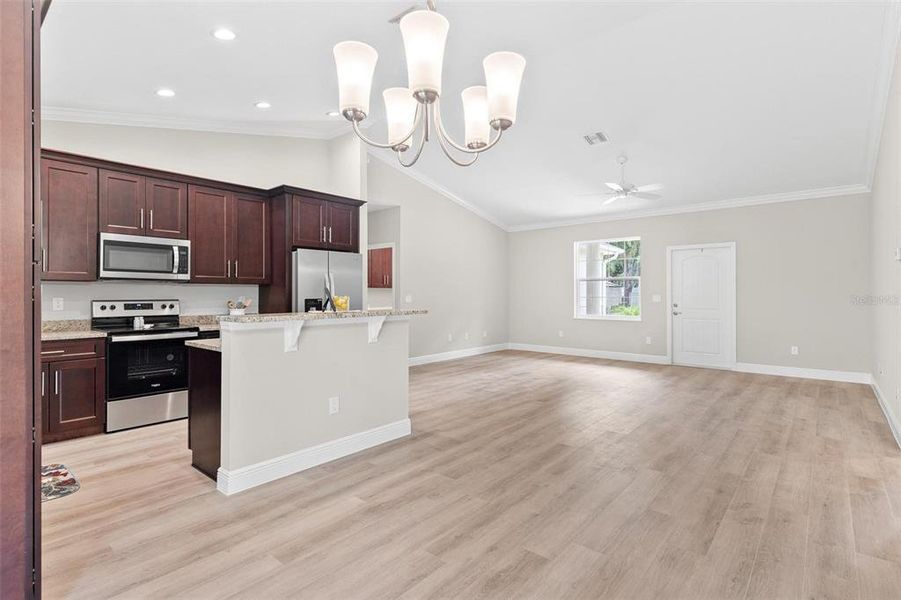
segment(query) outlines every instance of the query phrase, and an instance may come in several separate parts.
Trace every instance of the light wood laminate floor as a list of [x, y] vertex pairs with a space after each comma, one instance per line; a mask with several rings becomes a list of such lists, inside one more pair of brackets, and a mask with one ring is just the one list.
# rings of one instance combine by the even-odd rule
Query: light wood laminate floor
[[901, 598], [901, 455], [872, 393], [867, 386], [518, 352], [503, 352], [411, 369], [413, 436], [228, 498], [216, 492], [212, 482], [190, 467], [185, 422], [55, 444], [44, 448], [44, 462], [65, 462], [81, 479], [82, 489], [72, 496], [43, 504], [44, 598], [543, 598]]

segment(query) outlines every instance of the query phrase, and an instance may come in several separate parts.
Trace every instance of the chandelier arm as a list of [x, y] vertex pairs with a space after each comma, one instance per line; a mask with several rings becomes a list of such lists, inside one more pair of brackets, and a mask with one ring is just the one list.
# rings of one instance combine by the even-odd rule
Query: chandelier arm
[[429, 115], [428, 106], [426, 106], [426, 116], [425, 114], [426, 124], [421, 135], [418, 148], [412, 160], [408, 163], [404, 162], [402, 158], [402, 152], [398, 150], [394, 150], [397, 156], [397, 159], [401, 166], [408, 168], [414, 165], [419, 159], [424, 149], [428, 133], [428, 121]]
[[412, 138], [416, 131], [420, 123], [422, 115], [421, 109], [422, 105], [418, 103], [417, 105], [412, 128], [408, 134], [401, 140], [392, 144], [383, 144], [370, 139], [365, 136], [360, 129], [358, 121], [354, 120], [352, 122], [353, 130], [360, 139], [369, 145], [380, 148], [387, 149], [395, 149], [396, 146], [404, 144]]
[[439, 137], [444, 139], [454, 148], [462, 152], [469, 154], [478, 154], [488, 150], [495, 146], [501, 140], [504, 129], [497, 129], [497, 135], [494, 140], [490, 142], [486, 145], [480, 148], [472, 149], [462, 146], [457, 143], [449, 136], [444, 128], [440, 113], [440, 100], [436, 100], [435, 105], [435, 119]]
[[447, 143], [445, 140], [444, 136], [440, 135], [440, 131], [439, 129], [438, 141], [441, 148], [446, 157], [458, 166], [467, 167], [475, 163], [479, 156], [479, 153], [474, 153], [468, 161], [459, 160], [453, 156]]

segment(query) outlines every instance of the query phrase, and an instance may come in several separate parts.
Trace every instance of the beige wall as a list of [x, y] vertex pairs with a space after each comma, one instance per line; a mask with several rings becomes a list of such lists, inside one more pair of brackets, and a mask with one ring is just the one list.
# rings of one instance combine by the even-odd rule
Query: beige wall
[[[373, 203], [398, 206], [400, 210], [400, 272], [399, 277], [401, 308], [410, 306], [428, 309], [430, 314], [414, 319], [411, 325], [411, 358], [507, 342], [507, 233], [393, 167], [371, 157], [368, 167], [368, 200]], [[407, 294], [412, 296], [412, 304], [405, 303]], [[450, 333], [454, 341], [447, 341]]]
[[870, 294], [875, 302], [866, 308], [870, 312], [873, 354], [872, 371], [876, 385], [896, 424], [901, 416], [901, 328], [901, 262], [896, 261], [893, 254], [896, 248], [901, 247], [901, 159], [901, 65], [901, 53], [894, 70], [872, 195], [871, 236], [871, 281]]
[[[869, 372], [868, 317], [865, 309], [851, 304], [851, 296], [865, 294], [868, 287], [867, 247], [868, 197], [851, 196], [563, 227], [510, 234], [509, 254], [510, 342], [640, 354], [666, 355], [666, 246], [694, 243], [737, 242], [737, 360], [744, 363], [863, 372]], [[574, 241], [623, 237], [642, 237], [642, 322], [573, 320], [573, 245]], [[790, 346], [800, 347], [799, 356], [790, 355]], [[651, 302], [654, 294], [661, 295], [661, 303]]]

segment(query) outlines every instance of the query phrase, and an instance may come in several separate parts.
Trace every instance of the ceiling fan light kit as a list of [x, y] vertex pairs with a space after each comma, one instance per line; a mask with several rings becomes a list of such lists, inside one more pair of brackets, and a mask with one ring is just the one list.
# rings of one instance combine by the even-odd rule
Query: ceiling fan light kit
[[[408, 87], [389, 88], [383, 91], [388, 129], [388, 143], [375, 142], [363, 134], [358, 124], [369, 116], [372, 81], [378, 57], [376, 50], [361, 41], [347, 41], [337, 44], [333, 51], [338, 75], [339, 109], [360, 139], [371, 146], [394, 150], [401, 165], [409, 167], [418, 161], [425, 145], [434, 133], [444, 154], [458, 166], [472, 165], [481, 153], [495, 147], [504, 132], [515, 123], [520, 85], [526, 62], [521, 55], [511, 52], [495, 52], [482, 60], [486, 85], [471, 86], [461, 92], [464, 114], [464, 144], [457, 143], [446, 132], [441, 116], [442, 72], [449, 21], [436, 11], [433, 2], [429, 2], [428, 9], [408, 11], [399, 20], [407, 63]], [[403, 155], [414, 146], [413, 138], [420, 129], [419, 142], [411, 160], [405, 162]], [[491, 139], [492, 128], [497, 134]]]

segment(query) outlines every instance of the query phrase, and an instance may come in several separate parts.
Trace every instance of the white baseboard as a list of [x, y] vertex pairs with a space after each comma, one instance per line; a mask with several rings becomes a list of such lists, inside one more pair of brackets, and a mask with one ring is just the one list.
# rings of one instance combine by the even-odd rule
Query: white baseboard
[[872, 378], [870, 373], [794, 367], [745, 363], [736, 363], [735, 371], [750, 373], [830, 381], [865, 384], [871, 384]]
[[497, 345], [484, 346], [471, 348], [409, 358], [409, 366], [415, 366], [457, 359], [495, 352], [505, 350], [509, 348], [509, 344], [495, 344]]
[[634, 362], [657, 364], [669, 364], [669, 361], [665, 355], [657, 355], [617, 352], [588, 349], [516, 343], [512, 343], [508, 345], [509, 349], [514, 350], [575, 356]]
[[217, 474], [217, 490], [226, 495], [231, 495], [302, 471], [411, 434], [411, 422], [409, 418], [304, 449], [265, 461], [230, 471], [220, 467]]
[[874, 377], [871, 386], [892, 433], [897, 445], [901, 448], [901, 426], [895, 416], [888, 404], [878, 384]]

